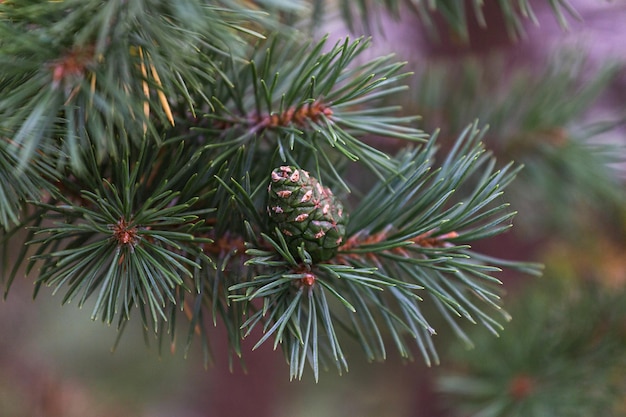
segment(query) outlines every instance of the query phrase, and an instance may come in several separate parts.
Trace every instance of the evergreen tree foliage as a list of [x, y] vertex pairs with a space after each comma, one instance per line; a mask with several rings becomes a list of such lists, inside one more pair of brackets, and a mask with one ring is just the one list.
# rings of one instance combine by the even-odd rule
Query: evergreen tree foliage
[[[388, 11], [393, 17], [399, 19], [403, 12], [407, 11], [417, 16], [420, 22], [432, 37], [440, 37], [442, 29], [438, 24], [442, 20], [445, 24], [442, 31], [449, 31], [456, 37], [464, 42], [469, 41], [469, 31], [470, 21], [476, 21], [480, 27], [488, 27], [488, 22], [484, 12], [485, 4], [483, 0], [458, 1], [452, 0], [359, 0], [355, 1], [341, 0], [338, 5], [340, 13], [350, 29], [354, 30], [359, 26], [368, 27], [372, 21], [379, 23], [372, 15], [381, 9]], [[499, 18], [505, 23], [507, 31], [510, 37], [516, 39], [525, 36], [526, 30], [523, 24], [528, 20], [537, 25], [538, 21], [531, 1], [527, 0], [514, 1], [510, 0], [497, 0], [497, 4], [499, 11]], [[549, 5], [559, 23], [563, 28], [567, 27], [568, 18], [581, 19], [574, 7], [566, 0], [547, 0]], [[314, 23], [322, 19], [327, 6], [323, 0], [314, 0]]]
[[455, 135], [464, 128], [465, 120], [474, 117], [490, 121], [486, 139], [499, 159], [513, 159], [527, 167], [521, 171], [516, 187], [509, 194], [514, 205], [524, 212], [521, 225], [525, 233], [537, 235], [549, 231], [560, 233], [569, 231], [579, 210], [588, 210], [596, 216], [616, 221], [624, 204], [619, 168], [624, 159], [623, 146], [617, 141], [607, 141], [600, 138], [624, 123], [624, 114], [609, 114], [602, 120], [588, 120], [585, 115], [598, 99], [616, 79], [623, 64], [612, 62], [603, 63], [589, 75], [591, 64], [582, 56], [576, 56], [573, 51], [562, 51], [546, 62], [545, 67], [538, 71], [521, 65], [507, 71], [504, 63], [496, 57], [479, 60], [473, 57], [461, 59], [460, 65], [451, 65], [445, 61], [432, 63], [423, 68], [415, 86], [416, 96], [411, 102], [423, 117], [422, 126], [427, 129], [437, 124], [444, 126], [446, 135]]
[[[472, 248], [473, 243], [508, 231], [515, 213], [503, 193], [523, 167], [504, 152], [499, 160], [483, 142], [489, 131], [472, 116], [462, 125], [442, 129], [455, 139], [441, 147], [438, 129], [420, 130], [417, 116], [400, 111], [410, 74], [391, 56], [365, 59], [368, 39], [313, 40], [288, 24], [299, 18], [322, 15], [323, 3], [315, 2], [313, 10], [284, 2], [115, 0], [7, 1], [0, 3], [0, 218], [6, 289], [25, 272], [35, 283], [36, 296], [43, 285], [63, 294], [62, 302], [91, 307], [91, 318], [116, 325], [122, 333], [131, 317], [138, 314], [146, 334], [188, 350], [196, 338], [207, 353], [216, 321], [224, 323], [233, 356], [242, 357], [242, 338], [258, 337], [255, 347], [270, 341], [284, 352], [292, 378], [301, 378], [308, 364], [317, 380], [321, 369], [348, 370], [345, 340], [356, 339], [369, 360], [386, 359], [390, 346], [409, 359], [417, 352], [429, 363], [439, 363], [434, 336], [443, 321], [467, 344], [472, 344], [460, 322], [479, 323], [497, 335], [510, 315], [502, 309], [499, 273], [503, 268], [537, 275], [539, 265], [493, 258]], [[460, 33], [466, 32], [466, 6], [446, 1], [412, 2], [425, 20], [435, 9]], [[514, 33], [519, 33], [519, 17], [533, 16], [528, 2], [521, 2], [520, 13], [507, 1], [500, 2]], [[397, 152], [386, 152], [374, 145], [382, 140], [402, 142]], [[544, 113], [532, 102], [519, 118], [524, 121]], [[570, 10], [564, 2], [552, 1], [557, 15]], [[557, 123], [535, 119], [537, 131]], [[564, 118], [572, 117], [579, 107], [563, 107]], [[358, 2], [351, 6], [366, 11], [368, 2]], [[585, 90], [585, 97], [595, 94], [596, 83]], [[470, 2], [480, 18], [480, 2]], [[573, 144], [575, 157], [585, 151]], [[390, 9], [398, 8], [396, 2], [385, 2]]]
[[[524, 320], [513, 320], [499, 339], [474, 334], [476, 343], [480, 343], [481, 349], [470, 352], [455, 351], [451, 359], [464, 367], [452, 366], [439, 379], [439, 388], [458, 415], [494, 417], [499, 416], [522, 416], [529, 417], [549, 415], [586, 416], [594, 415], [611, 416], [624, 415], [620, 403], [626, 383], [623, 372], [626, 361], [623, 346], [626, 335], [624, 331], [624, 291], [611, 289], [593, 282], [580, 280], [569, 282], [551, 275], [551, 283], [531, 287], [517, 301], [511, 310], [513, 315]], [[487, 355], [489, 361], [480, 360]]]

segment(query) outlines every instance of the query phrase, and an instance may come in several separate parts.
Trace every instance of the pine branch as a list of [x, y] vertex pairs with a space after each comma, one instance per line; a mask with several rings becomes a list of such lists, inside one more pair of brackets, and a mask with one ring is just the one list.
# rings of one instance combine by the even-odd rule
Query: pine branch
[[213, 83], [219, 74], [219, 60], [236, 54], [242, 36], [262, 36], [240, 23], [247, 21], [258, 21], [261, 15], [247, 10], [243, 4], [227, 3], [233, 8], [189, 0], [172, 4], [145, 0], [129, 2], [92, 0], [86, 1], [71, 1], [41, 4], [37, 2], [17, 6], [10, 1], [0, 5], [0, 38], [13, 40], [0, 43], [0, 59], [3, 63], [0, 108], [2, 118], [0, 132], [10, 137], [19, 149], [16, 154], [21, 167], [27, 166], [39, 148], [59, 148], [56, 152], [45, 153], [52, 163], [63, 165], [69, 162], [77, 169], [83, 168], [80, 149], [94, 145], [99, 156], [117, 153], [118, 148], [105, 138], [112, 134], [118, 137], [117, 143], [137, 144], [146, 136], [152, 140], [160, 140], [159, 126], [176, 123], [171, 107], [180, 100], [190, 111], [206, 102], [193, 102], [192, 97], [200, 97], [205, 85]]
[[[330, 259], [315, 261], [304, 244], [292, 244], [294, 237], [278, 228], [262, 236], [269, 247], [250, 247], [246, 253], [252, 257], [246, 264], [265, 272], [254, 276], [253, 280], [232, 286], [233, 300], [250, 303], [259, 298], [263, 305], [244, 322], [248, 334], [259, 325], [264, 333], [257, 346], [273, 338], [275, 348], [281, 345], [290, 364], [292, 377], [302, 377], [305, 358], [312, 367], [317, 379], [322, 358], [341, 370], [346, 366], [340, 343], [343, 329], [358, 340], [370, 359], [384, 359], [386, 355], [386, 338], [391, 337], [402, 356], [411, 356], [411, 350], [404, 342], [405, 337], [415, 340], [427, 362], [438, 360], [431, 336], [436, 333], [419, 304], [423, 295], [438, 305], [445, 317], [454, 322], [454, 316], [481, 323], [496, 333], [502, 326], [485, 310], [494, 310], [507, 316], [501, 309], [498, 292], [495, 288], [499, 282], [492, 274], [499, 271], [498, 262], [485, 265], [480, 255], [474, 255], [467, 244], [473, 240], [501, 233], [509, 227], [512, 213], [507, 212], [507, 204], [493, 204], [516, 173], [508, 168], [493, 172], [494, 165], [478, 143], [481, 136], [475, 125], [468, 128], [439, 170], [431, 172], [434, 138], [425, 149], [417, 148], [398, 157], [398, 174], [374, 188], [351, 213], [345, 242]], [[453, 203], [458, 188], [480, 173], [471, 193]], [[295, 212], [291, 221], [303, 222]], [[330, 352], [323, 356], [323, 348], [330, 345]], [[453, 323], [453, 328], [466, 338], [458, 326]], [[529, 265], [518, 265], [528, 270], [537, 270]]]
[[[460, 41], [468, 42], [470, 37], [469, 30], [470, 21], [474, 20], [483, 28], [491, 24], [487, 20], [483, 11], [486, 3], [482, 0], [465, 1], [447, 0], [410, 0], [406, 1], [394, 0], [371, 0], [347, 1], [339, 2], [339, 9], [342, 17], [346, 22], [350, 30], [354, 32], [358, 26], [362, 25], [370, 33], [374, 24], [381, 27], [378, 16], [378, 12], [383, 9], [396, 19], [400, 19], [407, 8], [418, 16], [421, 23], [433, 37], [439, 38], [443, 29], [450, 29]], [[506, 25], [509, 36], [513, 39], [523, 38], [526, 33], [525, 22], [529, 21], [535, 25], [539, 23], [534, 11], [535, 6], [528, 0], [515, 1], [509, 0], [499, 0], [497, 4], [502, 19]], [[560, 25], [565, 30], [568, 26], [568, 18], [582, 19], [568, 0], [545, 0]], [[314, 25], [319, 25], [328, 7], [323, 0], [315, 0], [312, 14]], [[443, 21], [445, 28], [440, 28], [439, 21]]]
[[578, 416], [599, 415], [616, 416], [621, 414], [618, 409], [626, 381], [621, 370], [626, 362], [622, 348], [625, 334], [619, 331], [625, 318], [623, 290], [610, 292], [591, 283], [557, 283], [552, 279], [547, 291], [545, 282], [521, 294], [511, 308], [513, 315], [524, 319], [513, 321], [500, 338], [496, 339], [473, 332], [474, 337], [480, 341], [481, 350], [453, 350], [452, 360], [457, 369], [450, 368], [439, 375], [438, 386], [456, 415], [507, 416], [526, 416], [559, 415]]
[[[501, 327], [484, 308], [500, 310], [498, 291], [493, 288], [498, 261], [471, 252], [467, 242], [500, 233], [510, 226], [506, 203], [493, 205], [516, 172], [508, 169], [493, 173], [494, 165], [478, 143], [481, 136], [475, 125], [467, 129], [438, 170], [431, 170], [435, 139], [394, 159], [398, 172], [373, 189], [352, 212], [346, 240], [333, 238], [337, 250], [315, 253], [312, 247], [280, 228], [271, 229], [273, 221], [266, 217], [274, 205], [260, 195], [265, 188], [251, 185], [246, 159], [231, 160], [232, 165], [211, 163], [212, 148], [187, 149], [183, 146], [158, 148], [148, 143], [120, 161], [100, 165], [93, 153], [83, 159], [91, 161], [83, 176], [63, 179], [50, 202], [36, 204], [45, 221], [39, 224], [29, 244], [37, 248], [29, 263], [29, 271], [36, 263], [42, 265], [37, 284], [53, 286], [56, 292], [67, 287], [63, 302], [77, 300], [80, 306], [95, 296], [92, 316], [110, 323], [116, 319], [121, 332], [136, 307], [146, 328], [153, 327], [161, 344], [168, 333], [175, 347], [178, 310], [183, 310], [189, 323], [184, 350], [199, 336], [208, 356], [209, 324], [220, 317], [227, 327], [233, 355], [242, 356], [240, 340], [260, 325], [265, 333], [257, 346], [272, 338], [276, 347], [280, 344], [290, 365], [292, 378], [301, 378], [308, 362], [318, 379], [320, 368], [334, 366], [340, 371], [348, 369], [341, 341], [348, 335], [358, 340], [370, 359], [385, 359], [389, 336], [402, 356], [413, 355], [405, 339], [414, 339], [427, 362], [439, 360], [431, 337], [435, 332], [420, 304], [423, 295], [436, 305], [461, 337], [466, 337], [454, 320], [455, 316], [482, 323], [495, 332]], [[331, 191], [319, 186], [319, 197], [303, 189], [290, 204], [309, 202], [324, 215], [339, 216]], [[332, 216], [323, 229], [303, 230], [305, 239], [319, 239], [336, 232]], [[454, 204], [455, 189], [461, 190], [482, 170], [473, 188]], [[298, 168], [277, 170], [293, 181]], [[224, 180], [224, 170], [248, 181]], [[299, 211], [286, 221], [301, 223], [305, 219]], [[271, 174], [264, 183], [278, 184], [280, 179]], [[507, 262], [506, 267], [534, 268]], [[381, 208], [370, 218], [375, 201]], [[302, 173], [296, 180], [312, 181]], [[307, 213], [307, 220], [318, 218]]]
[[479, 116], [490, 123], [490, 133], [496, 141], [506, 142], [512, 139], [506, 132], [528, 135], [581, 125], [581, 120], [607, 89], [620, 70], [620, 64], [609, 62], [598, 68], [591, 68], [585, 57], [572, 50], [564, 51], [546, 61], [538, 70], [527, 66], [520, 66], [507, 71], [505, 64], [497, 55], [479, 61], [473, 58], [462, 59], [458, 62], [442, 61], [433, 63], [415, 78], [415, 102], [428, 129], [442, 123], [451, 135], [463, 129], [468, 118]]
[[[393, 116], [398, 107], [378, 107], [375, 112], [370, 109], [382, 98], [388, 97], [406, 88], [397, 83], [408, 74], [398, 73], [403, 64], [390, 63], [388, 56], [355, 66], [353, 62], [369, 45], [364, 40], [338, 42], [328, 53], [323, 51], [325, 41], [305, 46], [276, 36], [267, 43], [255, 46], [257, 52], [248, 65], [237, 66], [235, 61], [227, 74], [232, 84], [220, 83], [211, 95], [213, 101], [220, 104], [213, 113], [206, 114], [211, 126], [206, 129], [195, 129], [204, 135], [218, 134], [223, 138], [222, 145], [235, 149], [235, 145], [246, 146], [247, 152], [256, 151], [266, 146], [257, 144], [259, 140], [268, 141], [273, 148], [277, 144], [277, 162], [306, 166], [310, 164], [316, 173], [332, 172], [334, 181], [344, 183], [335, 166], [344, 158], [366, 164], [381, 177], [395, 169], [387, 155], [358, 139], [366, 134], [413, 141], [423, 141], [426, 135], [409, 125], [416, 118]], [[227, 159], [228, 154], [222, 154], [221, 158]]]
[[[159, 321], [166, 318], [164, 312], [167, 304], [178, 302], [175, 295], [179, 287], [189, 291], [194, 287], [189, 284], [193, 268], [201, 268], [201, 264], [189, 257], [202, 258], [201, 245], [212, 241], [206, 237], [209, 226], [203, 220], [212, 210], [196, 205], [204, 196], [187, 197], [184, 193], [172, 191], [172, 185], [181, 184], [183, 190], [198, 178], [188, 169], [194, 165], [185, 160], [182, 148], [165, 161], [171, 163], [168, 167], [145, 177], [155, 157], [154, 150], [143, 148], [131, 158], [138, 161], [130, 164], [131, 156], [127, 155], [109, 171], [110, 178], [104, 178], [97, 183], [92, 180], [108, 170], [97, 162], [93, 152], [88, 156], [90, 172], [78, 194], [72, 194], [80, 200], [74, 201], [60, 192], [54, 192], [49, 203], [36, 204], [47, 220], [38, 227], [28, 244], [37, 246], [36, 254], [29, 261], [29, 271], [36, 263], [40, 263], [36, 294], [41, 285], [52, 286], [56, 291], [68, 286], [63, 303], [77, 299], [80, 307], [92, 296], [97, 295], [91, 318], [111, 323], [117, 315], [119, 327], [130, 318], [131, 308], [139, 307], [146, 328], [151, 323], [156, 328]], [[82, 182], [80, 178], [69, 180], [67, 190], [75, 189]]]
[[511, 192], [511, 199], [524, 214], [520, 220], [525, 222], [527, 230], [548, 230], [556, 227], [560, 230], [571, 230], [573, 207], [589, 208], [599, 213], [616, 213], [623, 204], [620, 174], [614, 167], [626, 158], [623, 146], [600, 139], [600, 135], [613, 131], [623, 124], [623, 114], [614, 115], [615, 121], [589, 121], [589, 112], [615, 79], [619, 69], [618, 65], [608, 64], [589, 75], [583, 58], [566, 53], [550, 60], [544, 69], [536, 73], [525, 67], [517, 68], [508, 77], [501, 77], [505, 66], [497, 60], [486, 61], [464, 60], [458, 65], [435, 64], [418, 76], [416, 106], [418, 111], [424, 115], [425, 128], [435, 125], [445, 126], [444, 135], [452, 136], [463, 129], [466, 119], [476, 117], [489, 122], [488, 141], [499, 158], [518, 161], [526, 166]]
[[[92, 318], [117, 324], [121, 334], [132, 314], [139, 314], [146, 334], [155, 334], [160, 346], [176, 346], [182, 331], [185, 352], [198, 337], [209, 360], [210, 324], [225, 323], [233, 356], [241, 356], [241, 339], [259, 328], [263, 333], [256, 346], [271, 340], [285, 352], [292, 378], [301, 378], [308, 363], [317, 379], [321, 368], [334, 367], [341, 372], [348, 367], [342, 347], [346, 337], [357, 339], [369, 359], [384, 359], [391, 343], [403, 357], [412, 357], [411, 339], [428, 363], [439, 362], [432, 336], [436, 333], [428, 308], [435, 306], [461, 337], [467, 338], [456, 321], [458, 317], [485, 325], [495, 333], [501, 328], [496, 315], [508, 316], [501, 309], [496, 275], [501, 265], [535, 273], [537, 266], [497, 260], [471, 250], [470, 242], [507, 231], [513, 215], [501, 195], [518, 171], [509, 164], [497, 171], [495, 162], [479, 143], [483, 135], [475, 124], [463, 131], [438, 168], [434, 168], [435, 140], [414, 127], [415, 117], [397, 116], [398, 105], [383, 104], [405, 89], [401, 63], [392, 62], [391, 57], [362, 60], [368, 41], [342, 41], [330, 47], [276, 34], [257, 42], [257, 14], [247, 10], [247, 2], [216, 6], [190, 0], [174, 3], [89, 0], [45, 3], [29, 2], [23, 9], [8, 1], [0, 5], [0, 33], [17, 39], [16, 43], [0, 41], [1, 74], [0, 125], [7, 165], [28, 174], [13, 189], [29, 214], [3, 236], [4, 249], [14, 240], [18, 229], [29, 227], [26, 247], [18, 254], [9, 278], [9, 286], [23, 266], [36, 278], [36, 295], [43, 285], [64, 292], [63, 303], [92, 304]], [[370, 144], [370, 138], [403, 140], [412, 147], [392, 157]], [[378, 185], [351, 184], [345, 171], [349, 166], [378, 178]], [[11, 204], [1, 213], [13, 223], [22, 204]], [[180, 331], [181, 318], [189, 325]]]
[[37, 199], [41, 192], [50, 188], [49, 181], [54, 181], [56, 174], [52, 168], [48, 166], [39, 158], [33, 160], [31, 164], [20, 169], [19, 162], [14, 155], [14, 146], [9, 142], [0, 142], [0, 227], [6, 231], [19, 224], [21, 216], [24, 211], [25, 200], [30, 200]]

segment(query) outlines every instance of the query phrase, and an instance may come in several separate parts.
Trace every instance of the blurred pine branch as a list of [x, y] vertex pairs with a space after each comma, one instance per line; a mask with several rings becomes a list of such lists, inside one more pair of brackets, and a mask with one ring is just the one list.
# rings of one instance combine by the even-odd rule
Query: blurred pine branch
[[[380, 20], [380, 12], [384, 11], [397, 20], [408, 12], [415, 15], [427, 33], [433, 38], [440, 38], [442, 34], [448, 35], [465, 43], [470, 41], [470, 27], [473, 21], [482, 29], [494, 23], [493, 19], [504, 22], [508, 36], [515, 40], [526, 36], [526, 22], [539, 25], [535, 10], [538, 2], [527, 0], [516, 1], [510, 0], [500, 0], [493, 2], [486, 2], [482, 0], [459, 1], [455, 0], [361, 0], [355, 1], [339, 0], [336, 5], [350, 30], [354, 31], [363, 28], [370, 33], [373, 25], [383, 29]], [[567, 28], [569, 19], [580, 19], [580, 16], [568, 0], [544, 0], [562, 28]], [[313, 23], [318, 26], [334, 4], [323, 0], [314, 0]], [[488, 19], [485, 13], [486, 8], [497, 10], [496, 17], [492, 16]]]
[[423, 118], [423, 127], [445, 126], [445, 134], [453, 136], [463, 128], [464, 121], [473, 116], [490, 122], [486, 140], [490, 147], [501, 159], [517, 161], [526, 167], [511, 191], [512, 203], [525, 214], [520, 217], [526, 231], [534, 229], [566, 231], [580, 219], [572, 217], [584, 210], [617, 220], [625, 201], [621, 186], [623, 176], [619, 168], [626, 158], [626, 152], [619, 138], [626, 119], [619, 112], [607, 115], [600, 119], [591, 113], [601, 98], [606, 95], [623, 67], [620, 63], [603, 63], [600, 68], [594, 68], [582, 57], [567, 51], [562, 51], [539, 70], [504, 62], [496, 55], [485, 59], [463, 58], [455, 66], [444, 60], [433, 63], [419, 74], [415, 83], [416, 98], [411, 103]]
[[615, 416], [623, 415], [620, 402], [626, 382], [623, 372], [626, 360], [622, 347], [626, 337], [625, 329], [626, 317], [623, 286], [617, 290], [600, 285], [597, 281], [584, 281], [584, 277], [576, 276], [577, 282], [560, 280], [548, 272], [549, 282], [536, 283], [517, 298], [511, 311], [519, 320], [513, 320], [499, 339], [473, 334], [482, 348], [471, 351], [454, 351], [449, 368], [440, 374], [439, 385], [455, 415], [500, 417], [524, 416], [529, 417], [551, 415], [586, 416], [592, 415]]

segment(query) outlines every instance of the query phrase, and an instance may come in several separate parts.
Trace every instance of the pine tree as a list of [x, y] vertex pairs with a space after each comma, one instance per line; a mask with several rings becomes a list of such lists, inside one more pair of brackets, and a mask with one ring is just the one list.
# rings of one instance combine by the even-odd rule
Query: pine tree
[[[551, 213], [568, 224], [562, 208], [585, 203], [592, 194], [598, 210], [617, 212], [622, 200], [617, 179], [607, 166], [615, 152], [586, 140], [606, 126], [593, 125], [574, 139], [563, 128], [580, 114], [616, 74], [611, 66], [580, 88], [576, 64], [547, 71], [534, 86], [546, 96], [527, 94], [532, 77], [500, 101], [467, 111], [462, 88], [489, 89], [466, 62], [453, 77], [442, 68], [418, 73], [418, 84], [405, 64], [388, 55], [371, 58], [371, 41], [365, 38], [313, 36], [330, 13], [322, 1], [308, 5], [292, 2], [111, 0], [7, 1], [0, 3], [0, 216], [6, 296], [12, 283], [25, 275], [35, 280], [35, 295], [45, 286], [63, 295], [62, 302], [91, 307], [91, 319], [116, 325], [122, 335], [130, 318], [139, 317], [147, 337], [186, 351], [197, 344], [209, 355], [213, 326], [218, 320], [226, 328], [232, 357], [246, 357], [240, 341], [257, 336], [255, 348], [267, 342], [283, 351], [291, 378], [300, 379], [309, 366], [316, 381], [325, 368], [347, 371], [346, 341], [355, 340], [369, 360], [384, 360], [390, 348], [406, 359], [418, 354], [429, 364], [440, 362], [434, 334], [451, 330], [466, 346], [472, 344], [465, 323], [477, 323], [497, 336], [510, 317], [503, 307], [500, 273], [503, 269], [537, 276], [540, 264], [499, 259], [472, 247], [477, 242], [509, 231], [516, 213], [509, 203], [509, 187], [514, 203], [545, 221]], [[414, 7], [423, 24], [435, 31], [441, 16], [460, 40], [468, 40], [468, 13], [484, 24], [481, 2], [415, 2]], [[523, 36], [523, 20], [534, 16], [529, 2], [498, 2], [511, 37]], [[517, 197], [516, 182], [529, 183], [553, 197], [556, 209], [540, 209]], [[370, 21], [370, 1], [338, 3], [350, 28]], [[576, 12], [565, 2], [550, 2], [561, 23]], [[428, 109], [443, 107], [449, 112], [444, 125], [437, 125], [437, 115]], [[563, 93], [579, 87], [578, 99], [562, 104]], [[383, 2], [377, 6], [398, 14], [401, 2]], [[562, 187], [563, 170], [574, 179], [571, 188]], [[459, 86], [435, 88], [454, 78]], [[584, 197], [572, 202], [572, 189]]]

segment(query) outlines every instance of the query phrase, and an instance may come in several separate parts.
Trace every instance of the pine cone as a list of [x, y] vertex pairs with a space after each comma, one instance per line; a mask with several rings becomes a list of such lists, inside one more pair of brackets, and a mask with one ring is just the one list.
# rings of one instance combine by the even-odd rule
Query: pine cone
[[322, 185], [306, 171], [292, 166], [283, 166], [274, 170], [271, 175], [271, 180], [268, 190], [269, 196], [267, 209], [271, 225], [278, 227], [284, 236], [292, 253], [297, 253], [297, 249], [302, 243], [314, 261], [323, 261], [332, 258], [343, 241], [345, 233], [345, 219], [341, 202], [336, 199], [330, 189]]

